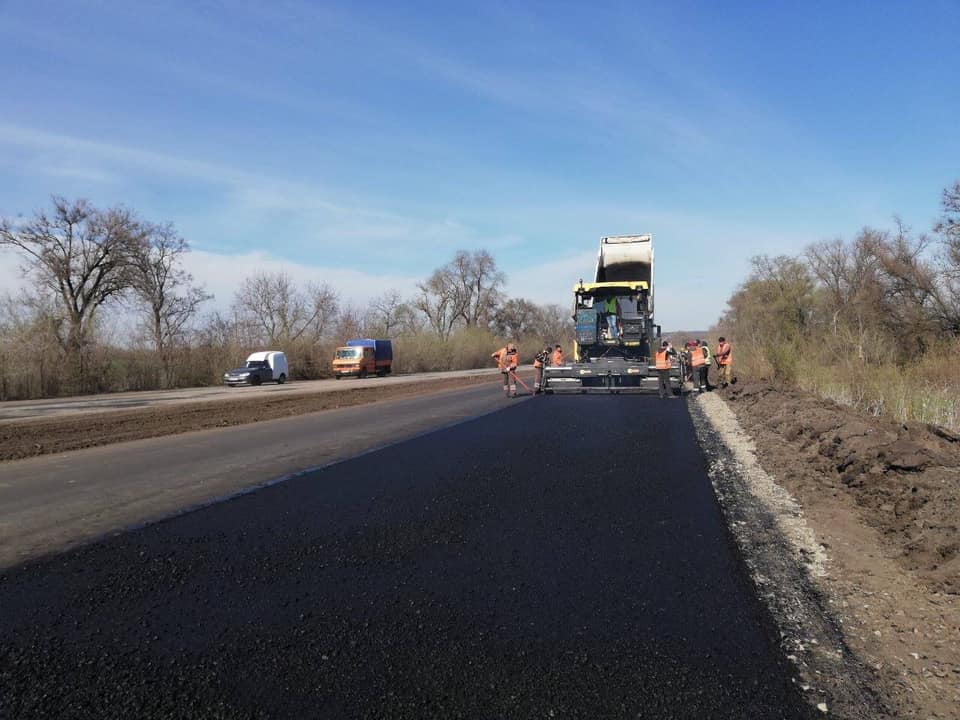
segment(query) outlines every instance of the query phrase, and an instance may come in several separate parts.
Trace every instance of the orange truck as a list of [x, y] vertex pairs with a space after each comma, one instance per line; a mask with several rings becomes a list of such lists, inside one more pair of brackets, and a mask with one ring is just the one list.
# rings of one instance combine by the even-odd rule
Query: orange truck
[[345, 345], [336, 349], [332, 365], [333, 374], [336, 379], [347, 376], [353, 376], [364, 378], [370, 375], [383, 376], [392, 372], [392, 344], [390, 340], [376, 339], [351, 339]]

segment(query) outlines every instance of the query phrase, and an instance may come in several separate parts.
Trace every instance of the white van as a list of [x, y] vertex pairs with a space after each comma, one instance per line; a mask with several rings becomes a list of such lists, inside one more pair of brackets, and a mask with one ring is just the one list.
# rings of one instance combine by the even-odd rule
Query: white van
[[224, 384], [231, 386], [242, 384], [260, 385], [264, 382], [274, 381], [279, 384], [285, 383], [288, 377], [289, 372], [287, 360], [284, 353], [279, 351], [263, 351], [253, 353], [248, 357], [244, 366], [230, 370], [224, 376]]

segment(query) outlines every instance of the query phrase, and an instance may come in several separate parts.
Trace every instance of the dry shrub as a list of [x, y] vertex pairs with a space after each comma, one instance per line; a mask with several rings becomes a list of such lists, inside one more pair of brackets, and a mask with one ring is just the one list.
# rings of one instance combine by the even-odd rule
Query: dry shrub
[[957, 368], [956, 359], [960, 350], [960, 340], [946, 342], [917, 358], [915, 362], [899, 365], [892, 362], [873, 364], [851, 361], [828, 364], [823, 363], [814, 358], [803, 362], [804, 369], [799, 378], [800, 386], [840, 403], [875, 416], [886, 415], [905, 422], [910, 421], [931, 423], [955, 430], [960, 430], [960, 372]]

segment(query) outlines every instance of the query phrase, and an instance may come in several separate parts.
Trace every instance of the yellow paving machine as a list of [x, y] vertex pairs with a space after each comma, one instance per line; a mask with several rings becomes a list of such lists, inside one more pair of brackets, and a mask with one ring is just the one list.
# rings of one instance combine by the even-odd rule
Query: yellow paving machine
[[[571, 362], [558, 366], [546, 367], [544, 371], [544, 392], [549, 393], [620, 393], [657, 391], [658, 382], [653, 355], [660, 342], [661, 329], [654, 322], [654, 259], [652, 235], [641, 235], [601, 237], [594, 282], [579, 281], [574, 288], [575, 343]], [[671, 371], [671, 388], [679, 393], [683, 375], [678, 361]]]

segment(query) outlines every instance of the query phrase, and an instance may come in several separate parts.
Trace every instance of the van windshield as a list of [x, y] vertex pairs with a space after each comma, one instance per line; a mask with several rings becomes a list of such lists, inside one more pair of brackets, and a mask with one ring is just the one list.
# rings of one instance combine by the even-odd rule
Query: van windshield
[[361, 348], [353, 347], [343, 348], [337, 349], [336, 354], [336, 359], [353, 359], [361, 356], [362, 350]]
[[258, 368], [267, 367], [267, 362], [258, 360], [256, 361], [247, 361], [246, 366], [248, 368]]

